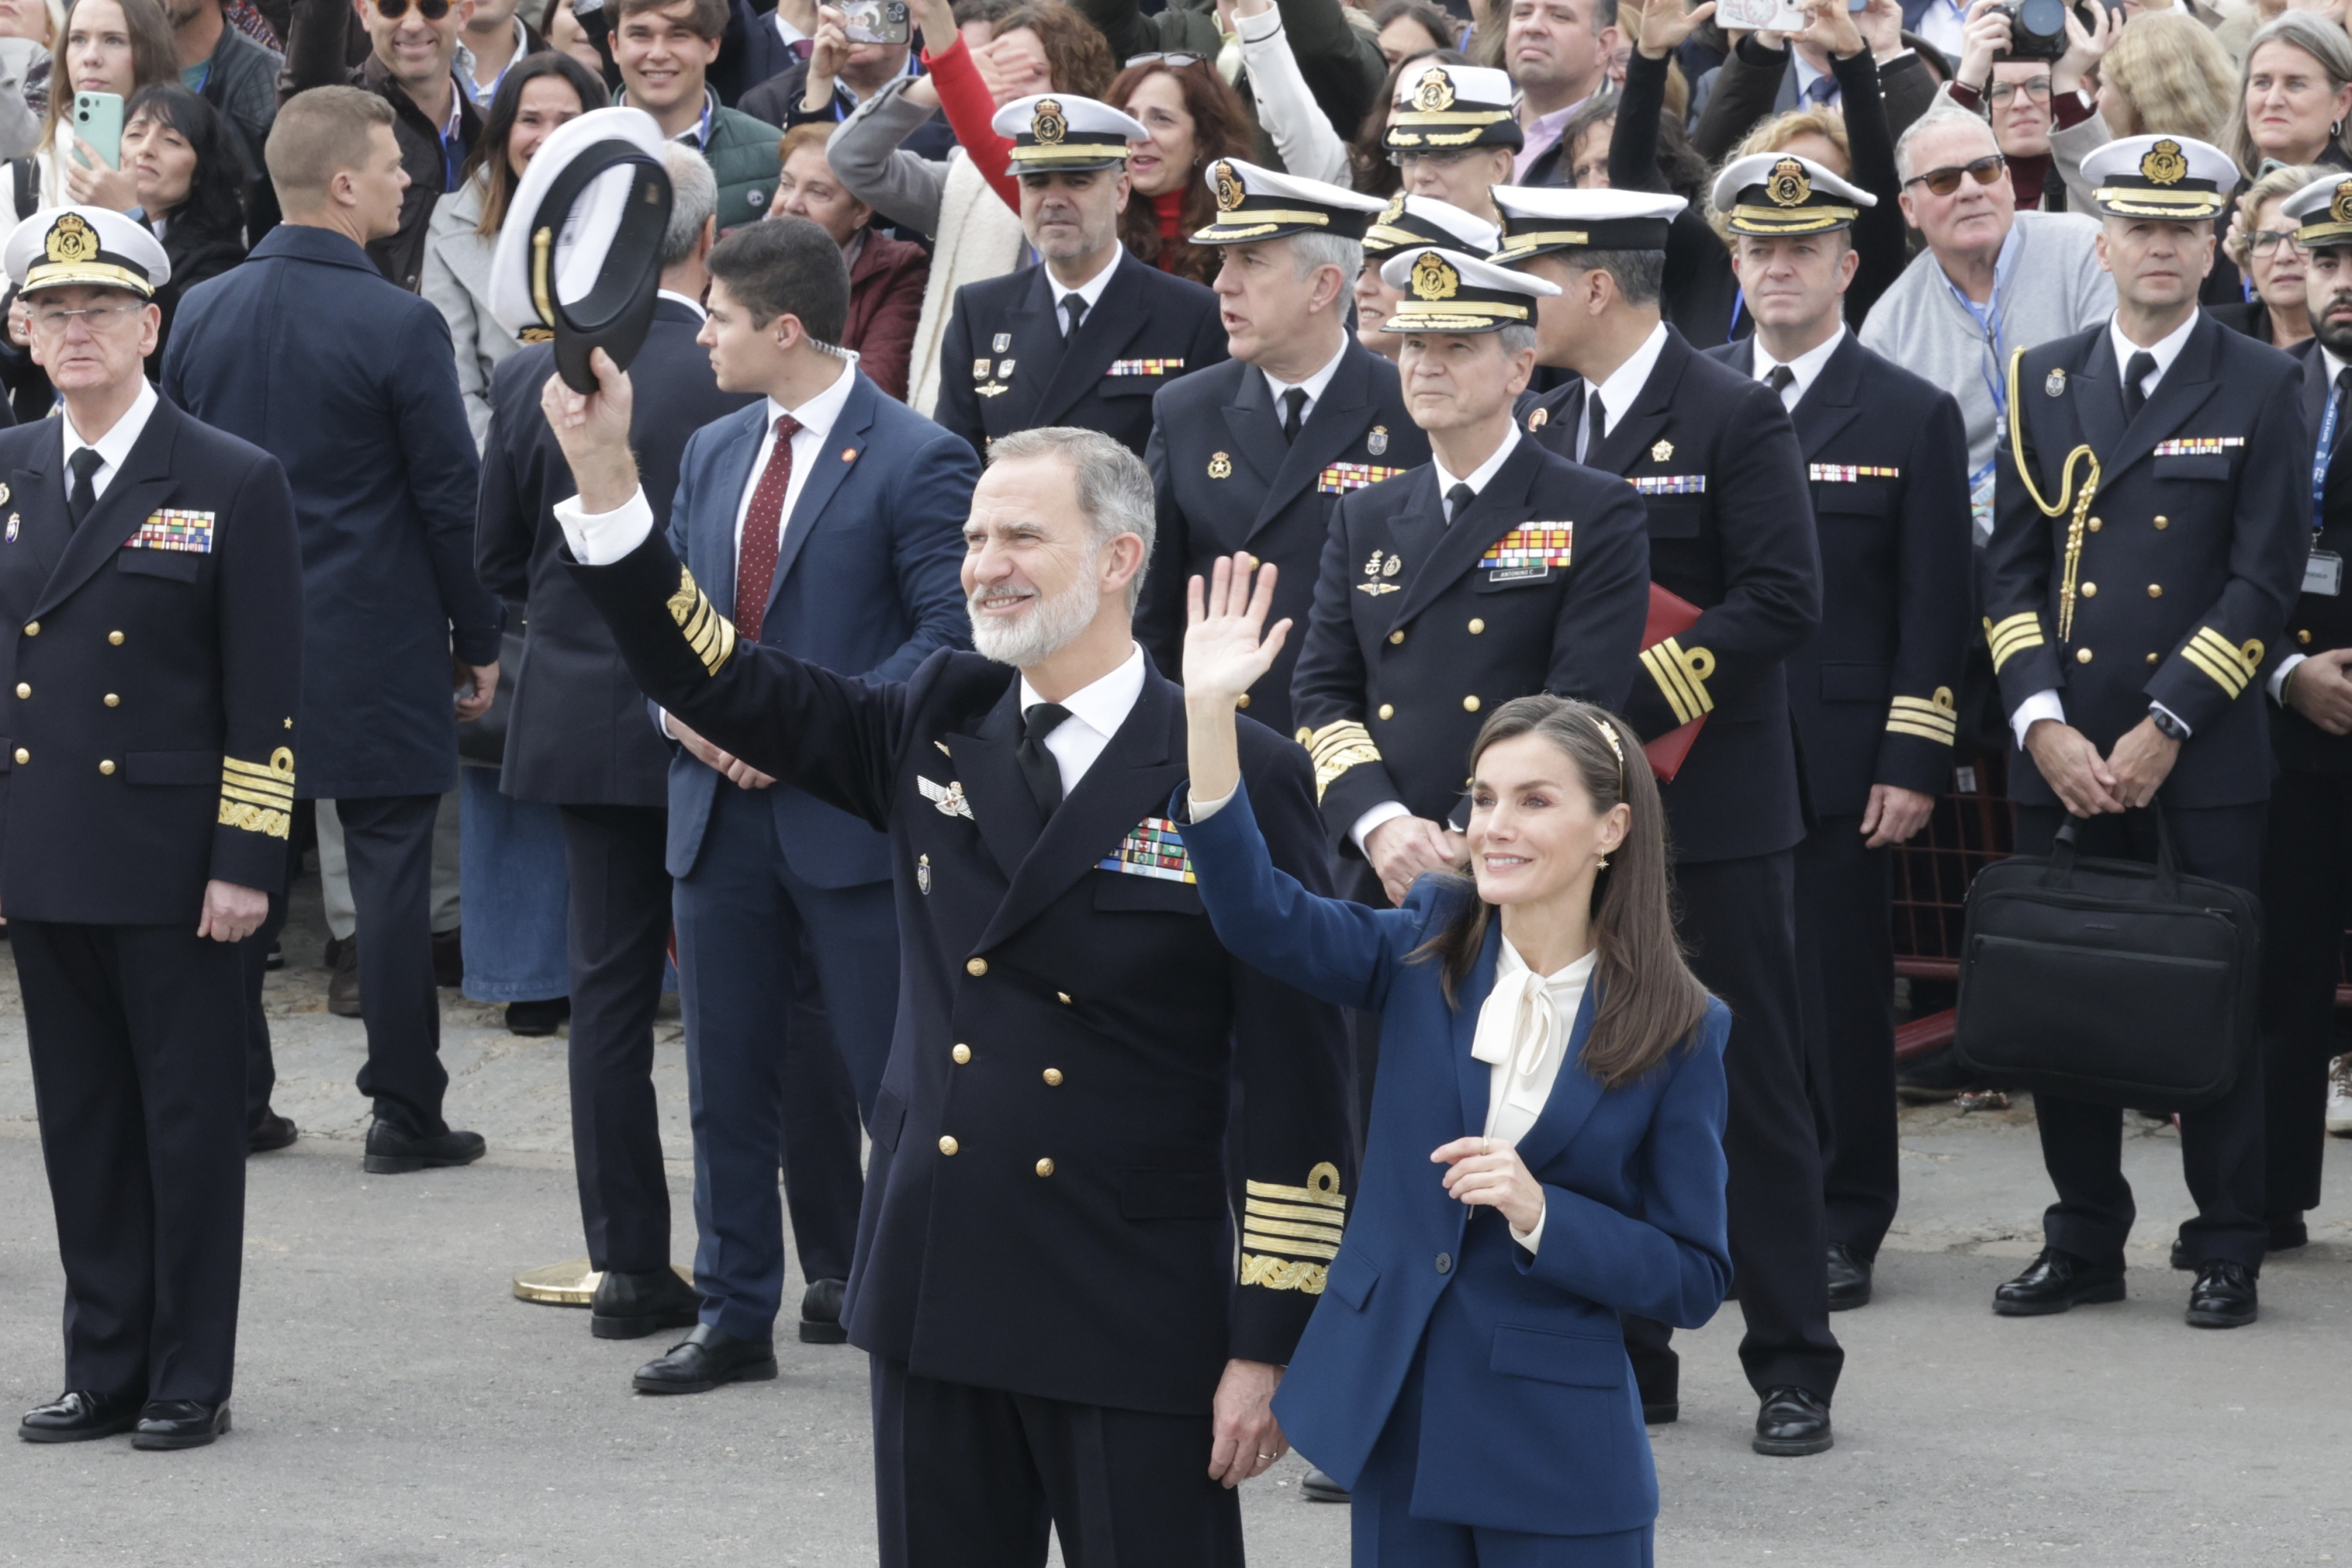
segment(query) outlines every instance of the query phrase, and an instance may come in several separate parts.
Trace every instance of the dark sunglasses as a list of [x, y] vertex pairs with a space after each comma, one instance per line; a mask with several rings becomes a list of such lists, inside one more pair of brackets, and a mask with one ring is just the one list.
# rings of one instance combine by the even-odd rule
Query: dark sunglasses
[[2005, 169], [2005, 157], [1996, 153], [1958, 167], [1948, 166], [1932, 170], [1904, 182], [1906, 185], [1923, 184], [1936, 196], [1949, 196], [1959, 187], [1963, 175], [1972, 176], [1979, 184], [1990, 185], [2002, 176]]
[[[451, 0], [414, 0], [418, 14], [425, 20], [437, 21], [446, 17], [450, 10]], [[406, 14], [413, 0], [373, 0], [377, 13], [386, 19], [397, 20]]]

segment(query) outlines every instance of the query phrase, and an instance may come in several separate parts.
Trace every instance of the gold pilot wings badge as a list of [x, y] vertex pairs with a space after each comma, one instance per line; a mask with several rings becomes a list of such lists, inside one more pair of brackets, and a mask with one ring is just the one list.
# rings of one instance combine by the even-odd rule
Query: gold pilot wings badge
[[918, 773], [917, 780], [919, 790], [926, 799], [931, 801], [942, 815], [973, 820], [973, 814], [964, 795], [960, 779], [942, 785]]

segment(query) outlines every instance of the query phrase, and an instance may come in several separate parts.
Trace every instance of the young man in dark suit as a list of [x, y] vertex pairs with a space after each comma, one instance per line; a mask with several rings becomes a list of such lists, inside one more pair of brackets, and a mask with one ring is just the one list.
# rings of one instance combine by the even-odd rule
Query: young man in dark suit
[[[1192, 236], [1193, 242], [1223, 247], [1215, 289], [1234, 358], [1169, 384], [1155, 397], [1152, 436], [1146, 456], [1159, 494], [1157, 553], [1138, 614], [1138, 637], [1164, 673], [1180, 672], [1187, 581], [1208, 574], [1214, 559], [1244, 550], [1279, 567], [1276, 616], [1306, 625], [1331, 512], [1339, 498], [1426, 461], [1428, 441], [1406, 413], [1394, 365], [1356, 342], [1346, 323], [1368, 220], [1383, 204], [1340, 188], [1225, 159], [1204, 174], [1219, 201], [1218, 220]], [[1242, 706], [1280, 734], [1291, 731], [1289, 689], [1298, 638], [1285, 648]]]
[[1824, 1150], [1830, 1310], [1868, 1303], [1874, 1258], [1897, 1209], [1898, 1188], [1894, 1043], [1891, 847], [1916, 835], [1948, 784], [1960, 676], [1969, 629], [1970, 544], [1965, 430], [1951, 395], [1864, 348], [1844, 329], [1843, 299], [1859, 268], [1851, 227], [1875, 198], [1819, 164], [1788, 153], [1762, 153], [1733, 163], [1718, 177], [1712, 195], [1732, 235], [1734, 266], [1756, 334], [1706, 352], [1711, 357], [1764, 384], [1788, 408], [1807, 465], [1822, 576], [1822, 624], [1786, 667], [1811, 819], [1796, 856], [1795, 896], [1805, 1052]]
[[19, 1435], [37, 1443], [90, 1440], [135, 1427], [134, 1447], [173, 1449], [208, 1444], [228, 1428], [242, 1255], [247, 1130], [245, 942], [282, 892], [293, 804], [304, 607], [291, 499], [276, 459], [160, 400], [142, 373], [161, 327], [152, 294], [170, 275], [165, 252], [145, 226], [109, 210], [66, 207], [19, 224], [0, 255], [29, 312], [32, 353], [63, 398], [62, 416], [0, 432], [0, 615], [14, 707], [0, 757], [0, 900], [19, 977], [65, 1288], [66, 1393], [24, 1415]]
[[[1539, 357], [1577, 378], [1519, 408], [1523, 424], [1540, 444], [1626, 481], [1647, 505], [1651, 581], [1699, 610], [1696, 622], [1646, 649], [1624, 713], [1648, 742], [1704, 720], [1675, 777], [1660, 784], [1674, 842], [1681, 929], [1700, 978], [1730, 1005], [1732, 1242], [1747, 1331], [1739, 1353], [1760, 1405], [1753, 1444], [1759, 1453], [1804, 1456], [1832, 1445], [1829, 1407], [1843, 1357], [1828, 1326], [1820, 1143], [1805, 1087], [1797, 984], [1793, 853], [1805, 833], [1783, 667], [1820, 621], [1820, 575], [1804, 463], [1784, 407], [1769, 388], [1698, 353], [1659, 315], [1664, 243], [1681, 198], [1634, 192], [1503, 187], [1494, 193], [1507, 221], [1502, 261], [1552, 281], [1562, 292], [1543, 305]], [[1679, 1366], [1664, 1325], [1629, 1319], [1628, 1346], [1652, 1420], [1675, 1418]]]
[[[875, 1143], [847, 1315], [852, 1341], [873, 1354], [880, 1555], [887, 1568], [1043, 1560], [1049, 1521], [1085, 1560], [1192, 1568], [1243, 1561], [1235, 1487], [1281, 1455], [1270, 1395], [1323, 1287], [1352, 1181], [1339, 1018], [1229, 955], [1215, 940], [1167, 811], [1185, 772], [1183, 700], [1132, 640], [1132, 603], [1155, 526], [1149, 471], [1100, 433], [1056, 427], [1007, 437], [972, 498], [961, 574], [980, 653], [936, 652], [907, 680], [851, 679], [740, 637], [656, 534], [625, 441], [630, 388], [605, 360], [592, 399], [551, 381], [547, 405], [583, 492], [558, 513], [588, 591], [649, 694], [759, 768], [771, 769], [890, 834], [907, 1001], [872, 1126]], [[1328, 887], [1305, 757], [1262, 726], [1243, 722], [1242, 764], [1276, 861], [1310, 889]]]
[[[2256, 889], [2273, 762], [2258, 674], [2280, 638], [2310, 551], [2310, 437], [2302, 416], [2300, 368], [2289, 358], [2200, 314], [2196, 294], [2215, 256], [2213, 223], [2240, 178], [2227, 153], [2186, 137], [2143, 135], [2107, 143], [2084, 161], [2103, 217], [2097, 254], [2116, 282], [2118, 307], [2110, 323], [2011, 356], [1993, 533], [1979, 562], [1983, 618], [2003, 704], [2023, 752], [2011, 781], [2020, 854], [2046, 855], [2070, 818], [2083, 855], [2153, 860], [2158, 791], [2181, 871]], [[2137, 1213], [2121, 1163], [2121, 1109], [2039, 1093], [2035, 1106], [2043, 1157], [2058, 1199], [2044, 1214], [2045, 1247], [2030, 1267], [1994, 1292], [2001, 1315], [2043, 1315], [2125, 1295], [2124, 1247]], [[2223, 1100], [2179, 1116], [2182, 1169], [2199, 1214], [2179, 1231], [2179, 1259], [2196, 1273], [2186, 1317], [2191, 1326], [2229, 1328], [2256, 1320], [2258, 1274], [2265, 1249], [2262, 1063], [2249, 1059]]]
[[1141, 456], [1150, 435], [1154, 395], [1164, 384], [1228, 356], [1215, 295], [1133, 258], [1118, 240], [1118, 220], [1131, 195], [1125, 165], [1129, 142], [1149, 137], [1143, 125], [1114, 108], [1070, 94], [1019, 99], [999, 111], [992, 124], [1013, 141], [1010, 162], [1021, 183], [1023, 227], [1042, 259], [1038, 266], [960, 288], [944, 337], [937, 418], [985, 458], [991, 442], [1021, 429], [1060, 425], [1101, 430]]

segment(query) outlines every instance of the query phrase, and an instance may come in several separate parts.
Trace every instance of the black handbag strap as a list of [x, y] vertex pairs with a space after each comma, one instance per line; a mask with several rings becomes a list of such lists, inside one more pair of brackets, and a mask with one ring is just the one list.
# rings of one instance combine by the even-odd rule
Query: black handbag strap
[[[2150, 899], [2155, 903], [2178, 903], [2179, 900], [2179, 873], [2175, 847], [2159, 796], [2149, 803], [2157, 825], [2158, 850]], [[2043, 886], [2055, 889], [2071, 889], [2079, 855], [2076, 819], [2070, 816], [2054, 837]]]

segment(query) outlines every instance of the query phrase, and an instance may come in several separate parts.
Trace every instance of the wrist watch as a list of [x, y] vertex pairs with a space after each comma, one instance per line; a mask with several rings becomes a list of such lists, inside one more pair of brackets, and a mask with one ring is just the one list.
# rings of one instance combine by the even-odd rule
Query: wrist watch
[[2189, 731], [2176, 717], [2158, 705], [2150, 704], [2149, 718], [2161, 733], [2177, 742], [2185, 742], [2189, 737]]

